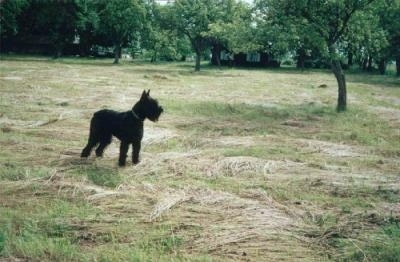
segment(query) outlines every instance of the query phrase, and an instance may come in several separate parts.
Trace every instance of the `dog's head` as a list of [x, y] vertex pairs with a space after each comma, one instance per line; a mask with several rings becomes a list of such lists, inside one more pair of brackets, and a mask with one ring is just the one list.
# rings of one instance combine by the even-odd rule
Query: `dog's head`
[[134, 109], [136, 112], [135, 108], [138, 104], [139, 106], [140, 114], [145, 118], [147, 118], [152, 121], [156, 122], [163, 111], [163, 107], [159, 105], [157, 100], [150, 97], [150, 90], [146, 91], [144, 90], [138, 103], [135, 105]]

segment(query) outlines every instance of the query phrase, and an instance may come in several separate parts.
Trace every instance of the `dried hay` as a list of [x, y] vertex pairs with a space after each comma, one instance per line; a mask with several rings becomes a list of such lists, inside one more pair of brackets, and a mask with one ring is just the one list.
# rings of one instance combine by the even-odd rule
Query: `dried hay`
[[257, 138], [248, 136], [224, 136], [222, 137], [204, 138], [203, 140], [207, 145], [216, 146], [247, 146], [245, 147], [251, 146], [258, 145], [260, 141], [257, 141]]
[[48, 125], [54, 123], [63, 119], [62, 114], [61, 114], [57, 117], [53, 117], [46, 120], [28, 121], [14, 119], [10, 119], [6, 116], [1, 116], [0, 119], [0, 126], [5, 126], [1, 128], [9, 128], [12, 126], [20, 127], [25, 128], [34, 128], [43, 126]]
[[163, 213], [167, 212], [169, 210], [173, 207], [188, 200], [192, 197], [184, 192], [186, 191], [181, 190], [182, 191], [178, 191], [167, 193], [162, 196], [160, 201], [156, 204], [151, 213], [149, 219], [150, 223], [161, 217]]
[[261, 159], [253, 157], [226, 157], [221, 160], [217, 161], [212, 168], [208, 170], [207, 175], [210, 176], [216, 176], [220, 175], [229, 176], [235, 176], [246, 173], [246, 174], [263, 173], [265, 166], [267, 162]]
[[290, 173], [290, 174], [298, 172], [299, 169], [305, 169], [305, 164], [292, 161], [288, 160], [265, 160], [260, 158], [243, 156], [238, 157], [227, 157], [220, 160], [215, 163], [212, 167], [207, 169], [206, 172], [208, 176], [217, 176], [221, 175], [226, 176], [253, 175], [267, 175], [277, 173], [279, 172]]
[[365, 155], [361, 148], [347, 145], [343, 144], [339, 144], [325, 141], [308, 139], [296, 139], [292, 141], [299, 146], [305, 149], [309, 149], [311, 153], [320, 153], [334, 157], [360, 157]]
[[177, 136], [177, 134], [171, 130], [166, 128], [160, 128], [152, 126], [146, 126], [145, 129], [144, 133], [143, 140], [142, 139], [144, 145], [150, 145], [156, 143], [164, 142], [167, 140]]
[[296, 246], [289, 251], [297, 254], [304, 254], [310, 251], [306, 247], [299, 244], [294, 236], [303, 226], [302, 218], [285, 211], [284, 209], [289, 210], [288, 206], [283, 209], [282, 205], [265, 195], [265, 202], [261, 198], [257, 200], [250, 198], [243, 198], [229, 193], [210, 190], [208, 189], [194, 189], [186, 188], [185, 199], [187, 205], [182, 205], [179, 209], [180, 214], [179, 219], [183, 224], [187, 218], [187, 224], [194, 220], [198, 221], [199, 225], [202, 229], [202, 234], [192, 236], [191, 247], [194, 250], [205, 250], [216, 255], [230, 255], [232, 259], [238, 259], [248, 255], [251, 257], [263, 256], [274, 254], [282, 260], [288, 252], [285, 247]]
[[117, 190], [109, 190], [102, 187], [91, 184], [88, 184], [86, 178], [81, 178], [80, 181], [72, 180], [66, 178], [64, 172], [69, 169], [67, 168], [63, 169], [54, 169], [50, 172], [48, 177], [45, 177], [27, 180], [28, 183], [38, 182], [44, 186], [56, 189], [58, 192], [58, 194], [67, 192], [67, 191], [72, 193], [72, 197], [80, 193], [84, 195], [86, 200], [93, 201], [109, 197], [121, 195], [127, 195], [130, 193], [126, 191], [122, 191], [117, 188]]

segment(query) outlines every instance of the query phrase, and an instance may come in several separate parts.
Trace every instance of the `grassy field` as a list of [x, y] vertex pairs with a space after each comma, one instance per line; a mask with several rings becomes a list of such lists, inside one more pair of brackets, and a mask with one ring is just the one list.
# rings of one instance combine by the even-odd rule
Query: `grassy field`
[[[0, 67], [0, 261], [227, 261], [231, 260], [256, 261], [400, 261], [400, 79], [389, 76], [347, 74], [349, 110], [345, 113], [335, 113], [337, 92], [335, 79], [329, 71], [298, 71], [290, 69], [267, 70], [221, 69], [206, 67], [199, 73], [194, 73], [190, 64], [151, 64], [126, 62], [116, 66], [108, 60], [65, 59], [55, 60], [37, 57], [1, 57]], [[152, 96], [157, 98], [166, 110], [158, 123], [146, 122], [140, 165], [117, 168], [118, 143], [114, 140], [101, 159], [80, 160], [79, 154], [86, 142], [90, 119], [93, 113], [102, 108], [129, 110], [145, 89], [151, 89]]]

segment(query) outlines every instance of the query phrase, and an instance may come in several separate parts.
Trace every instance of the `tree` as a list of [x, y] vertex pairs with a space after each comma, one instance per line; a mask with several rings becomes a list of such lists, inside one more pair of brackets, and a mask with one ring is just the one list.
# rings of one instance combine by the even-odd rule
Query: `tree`
[[159, 5], [153, 0], [149, 0], [146, 5], [146, 20], [142, 31], [141, 44], [141, 48], [145, 49], [146, 53], [150, 55], [151, 62], [155, 62], [159, 59], [163, 59], [169, 61], [176, 60], [184, 58], [191, 53], [190, 47], [190, 43], [188, 43], [187, 37], [181, 34], [172, 26], [167, 23], [171, 22], [167, 20], [170, 7], [169, 5]]
[[379, 62], [379, 69], [383, 74], [385, 70], [385, 61], [387, 57], [387, 48], [389, 45], [387, 38], [387, 33], [380, 24], [380, 18], [378, 14], [376, 5], [381, 3], [377, 2], [376, 4], [372, 5], [367, 9], [361, 12], [356, 13], [351, 19], [348, 29], [343, 38], [344, 50], [347, 51], [348, 60], [348, 64], [352, 65], [355, 58], [362, 68], [369, 71], [372, 70], [372, 59], [373, 59]]
[[143, 27], [143, 23], [145, 18], [145, 10], [144, 3], [140, 0], [110, 0], [106, 1], [102, 1], [98, 3], [99, 16], [100, 20], [98, 32], [102, 37], [112, 43], [114, 47], [114, 63], [118, 65], [122, 49], [123, 46], [128, 44], [128, 42], [138, 38]]
[[200, 71], [200, 63], [201, 57], [206, 48], [210, 47], [211, 43], [211, 39], [207, 34], [209, 31], [209, 25], [216, 22], [221, 16], [221, 12], [225, 9], [223, 8], [233, 0], [225, 1], [227, 0], [176, 0], [171, 7], [167, 15], [167, 19], [172, 27], [177, 29], [179, 33], [185, 35], [189, 40], [196, 55], [195, 71]]
[[343, 40], [343, 37], [348, 29], [350, 20], [356, 12], [364, 9], [375, 0], [300, 0], [296, 1], [264, 0], [260, 0], [255, 3], [265, 8], [259, 10], [264, 10], [265, 15], [270, 18], [277, 24], [290, 23], [297, 33], [293, 36], [301, 39], [302, 34], [308, 34], [314, 31], [313, 37], [314, 43], [330, 61], [332, 71], [338, 83], [338, 89], [337, 112], [345, 111], [347, 107], [347, 92], [345, 75], [341, 65], [339, 48]]
[[6, 39], [10, 37], [15, 36], [18, 32], [18, 25], [17, 18], [20, 13], [28, 6], [28, 0], [6, 0], [4, 1], [0, 1], [0, 30], [1, 42]]
[[252, 51], [258, 51], [261, 47], [254, 39], [257, 34], [256, 28], [251, 26], [253, 22], [251, 9], [246, 3], [232, 1], [227, 3], [226, 7], [217, 21], [209, 25], [209, 31], [204, 33], [204, 35], [210, 38], [213, 44], [212, 55], [212, 64], [220, 65], [219, 57], [221, 49], [223, 48], [233, 53]]
[[18, 38], [17, 44], [23, 46], [30, 42], [34, 45], [40, 45], [49, 46], [47, 52], [50, 52], [56, 58], [62, 55], [67, 45], [72, 43], [76, 34], [77, 12], [78, 7], [75, 1], [55, 2], [46, 2], [29, 0], [26, 8], [21, 12], [17, 18], [17, 21], [19, 29], [16, 38]]
[[379, 15], [382, 28], [387, 32], [389, 45], [387, 51], [387, 58], [393, 58], [396, 62], [396, 66], [397, 76], [400, 76], [400, 0], [387, 0], [382, 2], [380, 8], [378, 8], [378, 15]]
[[79, 53], [81, 56], [85, 56], [89, 55], [91, 46], [92, 46], [95, 40], [95, 34], [99, 27], [99, 16], [94, 2], [89, 0], [76, 0], [78, 6], [77, 15], [78, 20], [77, 21], [76, 29], [80, 39], [79, 44], [80, 48]]
[[48, 3], [30, 0], [8, 0], [4, 1], [0, 1], [1, 24], [0, 29], [2, 43], [8, 45], [9, 50], [19, 50], [25, 43], [27, 38], [34, 42], [44, 43], [50, 46], [50, 50], [56, 58], [61, 55], [66, 44], [73, 41], [75, 35], [76, 15], [75, 17], [77, 7], [74, 1], [62, 3], [58, 3], [54, 2]]

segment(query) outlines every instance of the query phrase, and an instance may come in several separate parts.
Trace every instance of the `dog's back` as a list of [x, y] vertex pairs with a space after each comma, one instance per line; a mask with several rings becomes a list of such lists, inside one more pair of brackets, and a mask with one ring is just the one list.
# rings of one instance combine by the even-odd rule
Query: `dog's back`
[[112, 110], [107, 109], [103, 109], [94, 113], [91, 123], [91, 130], [95, 131], [100, 132], [99, 137], [109, 137], [111, 134], [121, 140], [132, 141], [142, 138], [143, 132], [143, 122], [135, 118], [131, 111], [119, 112]]

